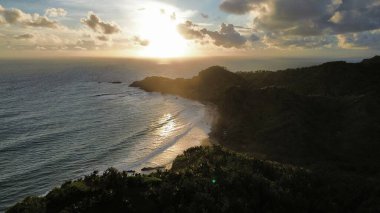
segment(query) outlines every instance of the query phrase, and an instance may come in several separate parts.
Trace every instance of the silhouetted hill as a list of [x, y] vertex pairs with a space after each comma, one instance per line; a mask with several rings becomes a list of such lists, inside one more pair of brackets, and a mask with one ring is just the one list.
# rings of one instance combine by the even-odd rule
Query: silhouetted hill
[[160, 77], [149, 77], [141, 81], [137, 81], [131, 84], [132, 87], [137, 87], [142, 88], [147, 91], [156, 91], [169, 94], [173, 94], [182, 96], [186, 98], [204, 101], [216, 102], [223, 97], [225, 91], [232, 86], [236, 85], [240, 85], [244, 80], [243, 78], [237, 75], [226, 70], [226, 68], [218, 66], [214, 66], [202, 71], [196, 76], [191, 79], [187, 79], [179, 78], [173, 80], [171, 79]]
[[372, 58], [368, 59], [364, 59], [362, 62], [362, 63], [367, 64], [379, 64], [380, 62], [380, 56], [375, 56]]
[[201, 72], [191, 79], [173, 79], [161, 78], [157, 81], [151, 78], [136, 82], [131, 85], [147, 90], [180, 95], [184, 97], [216, 104], [221, 115], [211, 134], [221, 144], [235, 150], [249, 153], [268, 159], [317, 168], [323, 168], [327, 165], [340, 168], [348, 171], [370, 173], [379, 173], [380, 163], [380, 143], [380, 71], [379, 56], [359, 63], [331, 62], [317, 66], [272, 72], [267, 71], [231, 73], [222, 67], [212, 67]]
[[372, 181], [364, 182], [357, 178], [335, 179], [300, 168], [252, 158], [217, 147], [207, 148], [198, 147], [187, 150], [184, 154], [177, 157], [170, 171], [158, 172], [146, 176], [142, 175], [129, 175], [125, 172], [119, 172], [111, 168], [100, 175], [96, 172], [81, 179], [67, 182], [49, 192], [45, 197], [29, 197], [9, 209], [8, 213], [27, 212], [89, 212], [93, 213], [102, 212], [179, 212], [183, 213], [204, 212], [297, 212], [376, 212], [379, 207], [376, 194], [380, 193], [379, 185]]
[[273, 86], [285, 88], [297, 93], [307, 95], [337, 96], [358, 95], [380, 88], [378, 83], [380, 79], [379, 64], [377, 63], [373, 63], [374, 58], [365, 63], [331, 62], [316, 66], [306, 68], [290, 69], [274, 72], [265, 71], [257, 72], [236, 73], [241, 76], [242, 76], [249, 81], [250, 87], [258, 89], [264, 87]]

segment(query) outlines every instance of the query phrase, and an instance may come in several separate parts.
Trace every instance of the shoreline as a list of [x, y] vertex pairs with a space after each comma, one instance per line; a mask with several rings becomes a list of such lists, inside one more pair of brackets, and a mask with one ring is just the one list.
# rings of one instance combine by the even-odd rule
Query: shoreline
[[[203, 103], [200, 101], [186, 98], [176, 95], [161, 94], [159, 95], [173, 97], [177, 100], [184, 100], [194, 102], [203, 106], [204, 108], [204, 113], [201, 119], [194, 124], [189, 130], [184, 132], [177, 135], [172, 136], [176, 141], [176, 142], [165, 148], [158, 154], [152, 157], [146, 161], [144, 161], [137, 165], [129, 167], [122, 168], [123, 171], [135, 171], [136, 174], [149, 174], [158, 170], [170, 170], [174, 161], [178, 156], [183, 154], [188, 149], [201, 146], [204, 147], [210, 146], [218, 144], [215, 139], [212, 138], [211, 134], [214, 126], [217, 122], [219, 115], [218, 111], [216, 106], [211, 103]], [[160, 161], [168, 161], [165, 163]], [[178, 137], [178, 139], [174, 138]]]
[[[162, 158], [173, 146], [177, 152], [171, 152], [170, 162], [165, 168], [170, 170], [153, 172], [160, 169], [163, 164], [157, 163], [156, 167], [147, 167], [150, 173], [132, 175], [110, 168], [101, 175], [95, 173], [90, 177], [63, 184], [61, 188], [42, 198], [27, 199], [13, 207], [16, 211], [27, 205], [31, 208], [36, 203], [46, 209], [52, 208], [48, 202], [62, 203], [62, 208], [75, 208], [84, 201], [90, 201], [82, 209], [90, 209], [101, 205], [105, 208], [115, 208], [115, 201], [121, 201], [118, 208], [125, 209], [132, 207], [140, 210], [146, 208], [148, 202], [155, 200], [151, 205], [151, 212], [161, 207], [174, 211], [190, 204], [198, 211], [203, 211], [209, 207], [210, 212], [222, 212], [222, 210], [236, 211], [236, 207], [247, 207], [247, 211], [258, 208], [266, 207], [262, 212], [272, 211], [276, 212], [300, 210], [304, 212], [311, 211], [359, 211], [377, 209], [378, 205], [376, 200], [380, 191], [378, 180], [378, 144], [374, 144], [369, 136], [378, 137], [372, 132], [378, 132], [378, 121], [371, 118], [380, 118], [378, 91], [378, 83], [372, 79], [380, 79], [378, 71], [379, 57], [367, 62], [352, 64], [337, 62], [332, 62], [313, 67], [280, 72], [232, 73], [222, 67], [215, 66], [202, 71], [191, 79], [170, 79], [162, 77], [148, 77], [131, 85], [147, 92], [156, 92], [197, 102], [207, 107], [195, 113], [186, 113], [184, 119], [178, 121], [178, 131], [174, 131], [174, 125], [170, 128], [168, 141], [157, 149], [152, 145], [152, 155], [159, 154]], [[205, 133], [204, 138], [196, 137], [183, 138], [198, 124], [202, 124], [198, 130]], [[111, 183], [111, 192], [118, 191], [108, 204], [101, 198], [110, 195], [109, 185], [104, 183]], [[84, 194], [72, 201], [72, 190], [83, 190]], [[210, 120], [198, 123], [202, 114]], [[135, 201], [126, 207], [124, 200]], [[57, 192], [67, 196], [57, 199]], [[337, 78], [345, 84], [336, 85]], [[93, 189], [103, 189], [94, 195]], [[368, 130], [363, 124], [375, 127]], [[344, 77], [349, 71], [352, 76]], [[357, 85], [358, 78], [363, 84]], [[220, 204], [219, 211], [214, 210]], [[218, 143], [222, 146], [211, 146]]]

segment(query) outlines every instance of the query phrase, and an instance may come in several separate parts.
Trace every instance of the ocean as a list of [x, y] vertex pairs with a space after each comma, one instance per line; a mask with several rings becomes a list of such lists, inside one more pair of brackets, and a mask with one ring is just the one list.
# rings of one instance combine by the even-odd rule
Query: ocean
[[0, 60], [0, 212], [27, 196], [34, 195], [42, 195], [67, 180], [78, 178], [90, 173], [95, 170], [102, 171], [112, 166], [120, 170], [139, 170], [144, 167], [152, 167], [170, 164], [174, 158], [188, 148], [200, 145], [202, 140], [206, 139], [209, 132], [212, 119], [207, 107], [200, 103], [172, 96], [145, 92], [138, 89], [129, 87], [130, 83], [148, 76], [189, 77], [196, 75], [200, 70], [216, 64], [226, 66], [232, 70], [280, 69], [289, 66], [294, 67], [320, 63], [314, 60], [287, 60], [274, 62], [246, 59], [242, 60], [221, 58], [212, 60], [170, 61], [165, 60], [113, 59], [81, 58], [83, 59], [50, 59], [40, 60], [34, 59]]
[[[101, 63], [90, 61], [77, 61], [70, 63], [66, 61], [34, 61], [24, 62], [14, 61], [1, 63], [0, 85], [0, 211], [29, 195], [42, 195], [67, 180], [81, 177], [95, 170], [103, 171], [109, 167], [114, 167], [121, 170], [139, 170], [143, 167], [151, 167], [169, 164], [176, 156], [189, 147], [200, 145], [201, 141], [206, 138], [209, 128], [205, 106], [199, 103], [171, 96], [145, 92], [128, 86], [133, 81], [154, 74], [150, 71], [136, 70], [124, 67], [124, 63], [117, 62]], [[169, 73], [165, 76], [186, 75]], [[118, 81], [123, 83], [110, 83]]]

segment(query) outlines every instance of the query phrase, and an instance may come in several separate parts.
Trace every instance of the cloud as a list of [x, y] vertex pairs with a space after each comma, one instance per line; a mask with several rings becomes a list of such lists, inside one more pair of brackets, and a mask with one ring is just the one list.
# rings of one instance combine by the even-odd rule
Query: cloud
[[29, 33], [25, 34], [23, 34], [15, 36], [13, 37], [16, 39], [29, 39], [34, 38], [34, 35]]
[[354, 33], [342, 34], [337, 36], [339, 47], [347, 49], [371, 49], [380, 50], [380, 45], [379, 40], [380, 42], [380, 30], [373, 30], [375, 31], [370, 31], [358, 33]]
[[6, 24], [15, 25], [37, 27], [53, 28], [57, 28], [60, 26], [56, 21], [52, 20], [45, 16], [42, 16], [36, 13], [34, 14], [29, 14], [24, 12], [19, 9], [15, 8], [7, 9], [1, 6], [0, 7], [0, 15], [2, 22]]
[[75, 44], [71, 44], [66, 46], [67, 49], [72, 50], [95, 50], [106, 49], [107, 47], [107, 43], [103, 42], [98, 42], [94, 40], [90, 39], [79, 39]]
[[134, 36], [133, 41], [137, 44], [143, 46], [148, 46], [149, 44], [149, 40], [140, 38], [139, 36]]
[[209, 17], [210, 16], [204, 13], [200, 13], [201, 17], [205, 19], [208, 19]]
[[256, 42], [260, 40], [260, 37], [255, 34], [251, 34], [248, 39], [250, 42]]
[[300, 35], [307, 36], [318, 35], [326, 33], [329, 29], [328, 19], [332, 16], [332, 11], [339, 6], [339, 2], [332, 0], [293, 0], [287, 1], [271, 0], [267, 0], [265, 4], [259, 5], [260, 15], [254, 19], [254, 23], [257, 28], [267, 31], [281, 31], [289, 35]]
[[23, 13], [21, 10], [12, 8], [13, 9], [6, 9], [2, 7], [0, 9], [0, 14], [2, 17], [5, 23], [12, 24], [14, 24], [20, 21], [20, 23], [23, 18], [24, 20], [27, 15], [28, 14]]
[[334, 46], [337, 41], [335, 36], [310, 36], [306, 37], [302, 36], [285, 36], [281, 37], [277, 35], [273, 35], [275, 36], [269, 34], [264, 37], [264, 42], [267, 46], [284, 49], [293, 48], [298, 48], [305, 49], [303, 48], [312, 49], [329, 48]]
[[63, 17], [67, 15], [67, 11], [65, 9], [61, 8], [47, 8], [45, 12], [45, 16], [50, 17]]
[[237, 14], [241, 15], [249, 12], [254, 9], [254, 4], [257, 4], [262, 2], [262, 0], [224, 0], [220, 5], [220, 9], [228, 13]]
[[201, 32], [206, 35], [207, 35], [212, 39], [214, 44], [217, 46], [221, 46], [227, 48], [235, 47], [236, 48], [240, 48], [244, 46], [247, 41], [247, 39], [235, 30], [234, 25], [230, 24], [226, 24], [222, 23], [220, 31], [210, 31], [206, 29], [202, 29]]
[[[205, 28], [201, 29], [196, 25], [190, 21], [186, 21], [186, 22], [177, 26], [178, 31], [185, 39], [192, 40], [203, 40], [206, 36], [211, 39], [212, 43], [217, 46], [228, 48], [232, 48], [233, 47], [238, 48], [242, 48], [246, 43], [249, 40], [243, 36], [235, 30], [235, 26], [231, 24], [222, 24], [219, 31], [211, 31]], [[205, 42], [200, 42], [203, 43]]]
[[105, 22], [101, 20], [98, 16], [91, 12], [89, 12], [87, 18], [85, 18], [81, 19], [81, 22], [87, 26], [95, 32], [105, 34], [115, 34], [121, 32], [121, 31], [120, 27], [116, 24], [115, 23]]
[[361, 32], [380, 28], [380, 5], [378, 0], [286, 0], [223, 0], [219, 7], [225, 12], [235, 14], [245, 14], [251, 12], [255, 12], [254, 25], [256, 29], [268, 32], [276, 32], [280, 31], [288, 35], [313, 36], [327, 34], [331, 35], [336, 34], [340, 34], [350, 32]]
[[34, 15], [32, 20], [25, 22], [26, 25], [34, 27], [39, 27], [54, 28], [58, 28], [58, 23], [55, 21], [50, 20], [46, 17], [41, 16], [37, 15]]
[[205, 36], [204, 35], [200, 30], [196, 29], [197, 26], [190, 21], [186, 21], [185, 23], [181, 24], [180, 23], [177, 27], [178, 32], [186, 39], [191, 40], [197, 39], [201, 39]]
[[352, 0], [350, 0], [342, 3], [341, 7], [336, 11], [335, 11], [333, 15], [329, 20], [331, 24], [331, 28], [337, 33], [356, 32], [368, 31], [380, 28], [380, 4], [376, 5], [374, 1], [363, 0], [359, 5], [354, 3], [360, 3]]
[[110, 39], [108, 37], [104, 35], [99, 35], [101, 36], [97, 36], [96, 38], [101, 41], [107, 41]]
[[5, 9], [1, 11], [1, 15], [2, 15], [6, 23], [10, 24], [14, 24], [18, 22], [21, 22], [28, 19], [31, 19], [31, 16], [22, 12], [22, 11], [18, 9], [13, 8], [11, 9]]
[[43, 51], [47, 50], [47, 48], [42, 46], [36, 46], [35, 49], [38, 50]]

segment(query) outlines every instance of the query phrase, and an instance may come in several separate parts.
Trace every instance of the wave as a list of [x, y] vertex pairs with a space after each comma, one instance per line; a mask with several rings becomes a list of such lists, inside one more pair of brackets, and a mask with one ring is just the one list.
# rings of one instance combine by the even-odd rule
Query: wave
[[[152, 123], [148, 126], [145, 128], [139, 131], [135, 132], [128, 136], [121, 139], [117, 142], [107, 149], [107, 152], [99, 153], [96, 157], [100, 159], [113, 153], [116, 151], [123, 150], [124, 146], [128, 146], [128, 148], [133, 145], [140, 142], [144, 138], [142, 137], [147, 137], [152, 136], [152, 132], [153, 133], [159, 129], [166, 125], [170, 122], [177, 119], [181, 114], [184, 110], [180, 110], [170, 118], [162, 121], [157, 121]], [[153, 138], [148, 138], [151, 139]]]
[[[149, 164], [156, 164], [150, 160], [158, 157], [168, 151], [170, 151], [169, 148], [173, 146], [186, 137], [196, 128], [202, 129], [204, 134], [207, 135], [210, 131], [210, 125], [209, 127], [210, 122], [206, 121], [205, 120], [206, 111], [204, 110], [195, 109], [189, 108], [191, 109], [183, 110], [178, 116], [182, 116], [180, 117], [188, 122], [181, 126], [172, 136], [164, 138], [162, 142], [161, 141], [160, 146], [153, 149], [145, 147], [146, 148], [139, 148], [139, 152], [144, 150], [149, 152], [143, 156], [142, 156], [136, 161], [132, 164], [125, 166], [119, 165], [121, 168], [129, 170], [130, 169], [140, 169]], [[164, 165], [159, 165], [157, 164], [153, 166], [166, 166]], [[176, 156], [176, 154], [172, 156], [173, 160]], [[182, 152], [185, 151], [185, 147], [183, 150], [179, 150]], [[201, 141], [198, 141], [199, 146], [201, 143]], [[197, 112], [195, 116], [194, 112]], [[196, 106], [194, 107], [200, 107]]]
[[[82, 84], [74, 83], [71, 90], [56, 89], [48, 96], [41, 94], [29, 97], [27, 102], [19, 98], [25, 94], [18, 95], [18, 103], [6, 102], [2, 107], [0, 115], [0, 168], [3, 168], [0, 178], [2, 189], [0, 201], [0, 211], [6, 206], [20, 198], [29, 195], [41, 194], [67, 179], [79, 178], [95, 170], [103, 171], [109, 167], [115, 167], [119, 169], [141, 168], [149, 164], [155, 163], [155, 159], [161, 157], [174, 159], [177, 154], [171, 151], [171, 147], [186, 139], [197, 128], [204, 128], [203, 121], [205, 112], [202, 104], [175, 97], [153, 93], [146, 93], [135, 88], [101, 87], [94, 83], [87, 85], [85, 90], [76, 90]], [[161, 134], [166, 131], [169, 126], [169, 135]]]

